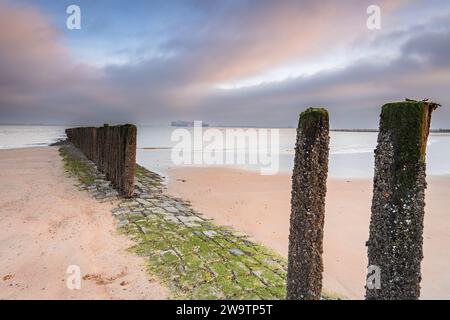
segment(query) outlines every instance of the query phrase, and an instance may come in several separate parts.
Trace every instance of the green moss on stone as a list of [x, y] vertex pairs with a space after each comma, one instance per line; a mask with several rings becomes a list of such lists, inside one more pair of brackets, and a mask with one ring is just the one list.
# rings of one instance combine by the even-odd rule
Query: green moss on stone
[[86, 162], [71, 156], [66, 148], [62, 147], [58, 149], [63, 161], [65, 170], [72, 176], [78, 178], [80, 182], [87, 186], [93, 185], [95, 180], [95, 167], [90, 165]]
[[[135, 240], [137, 244], [128, 250], [146, 258], [148, 272], [158, 277], [161, 282], [168, 286], [172, 294], [171, 298], [180, 299], [284, 299], [286, 294], [286, 260], [267, 248], [238, 234], [235, 230], [229, 227], [219, 226], [208, 220], [204, 222], [198, 227], [190, 227], [164, 219], [168, 216], [167, 212], [146, 217], [140, 213], [139, 204], [133, 200], [127, 200], [120, 204], [120, 208], [127, 211], [126, 218], [128, 223], [120, 227], [120, 232]], [[140, 166], [136, 166], [136, 175], [139, 182], [145, 186], [152, 185], [164, 190], [161, 177]], [[86, 172], [85, 176], [89, 176], [92, 168], [78, 169], [84, 166], [80, 163], [73, 167], [74, 174], [80, 177], [80, 172]], [[160, 200], [156, 197], [150, 201], [148, 210], [152, 211], [164, 210], [156, 208]], [[235, 255], [230, 252], [234, 248], [244, 253], [240, 255]], [[72, 164], [74, 160], [67, 155], [67, 161]], [[89, 179], [79, 179], [85, 183], [89, 183]], [[206, 230], [210, 232], [210, 236], [205, 235]], [[268, 285], [264, 284], [260, 277], [264, 279]], [[253, 270], [260, 270], [256, 274]], [[150, 207], [155, 204], [155, 208]]]

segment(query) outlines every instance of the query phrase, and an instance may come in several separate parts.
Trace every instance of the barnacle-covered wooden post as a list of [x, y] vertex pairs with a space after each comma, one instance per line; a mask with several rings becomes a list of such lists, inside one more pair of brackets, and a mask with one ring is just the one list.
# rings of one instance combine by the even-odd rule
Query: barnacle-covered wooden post
[[369, 266], [371, 270], [378, 270], [379, 274], [369, 274], [368, 277], [379, 276], [379, 287], [366, 283], [366, 299], [380, 299], [384, 300], [399, 299], [418, 299], [420, 295], [421, 263], [423, 256], [423, 229], [426, 181], [425, 162], [425, 154], [432, 113], [439, 105], [428, 101], [416, 101], [408, 99], [404, 102], [390, 103], [383, 106], [380, 121], [380, 128], [377, 147], [375, 151], [375, 170], [371, 220], [370, 225], [370, 235], [367, 243]]
[[324, 216], [325, 206], [326, 184], [328, 168], [329, 140], [329, 119], [328, 112], [322, 108], [309, 108], [300, 115], [295, 153], [295, 160], [292, 181], [291, 213], [290, 224], [287, 288], [287, 299], [315, 300], [320, 299], [322, 286], [323, 260], [322, 262]]

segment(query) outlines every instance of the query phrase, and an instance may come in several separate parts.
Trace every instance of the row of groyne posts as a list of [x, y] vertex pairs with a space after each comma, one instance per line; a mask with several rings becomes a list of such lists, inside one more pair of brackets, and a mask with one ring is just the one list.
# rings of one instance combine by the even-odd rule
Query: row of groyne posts
[[90, 160], [97, 166], [98, 170], [104, 173], [106, 177], [121, 194], [126, 197], [132, 197], [134, 190], [134, 182], [136, 170], [136, 154], [137, 132], [136, 126], [130, 124], [114, 126], [105, 125], [102, 127], [84, 127], [67, 129], [66, 134], [69, 141], [84, 153], [86, 157]]
[[[367, 242], [369, 263], [366, 285], [366, 299], [418, 299], [420, 295], [421, 263], [423, 256], [423, 229], [426, 181], [425, 166], [425, 154], [432, 113], [439, 105], [433, 102], [408, 100], [404, 102], [389, 103], [382, 107], [377, 147], [375, 151], [375, 169], [370, 234]], [[292, 185], [287, 286], [287, 299], [317, 300], [321, 298], [323, 265], [322, 255], [325, 214], [325, 203], [329, 148], [329, 116], [327, 110], [322, 108], [309, 108], [300, 115], [297, 136]], [[129, 197], [133, 196], [136, 165], [136, 139], [137, 131], [135, 125], [110, 126], [106, 125], [98, 128], [90, 127], [74, 128], [66, 130], [68, 140], [81, 150], [97, 167], [123, 196]]]

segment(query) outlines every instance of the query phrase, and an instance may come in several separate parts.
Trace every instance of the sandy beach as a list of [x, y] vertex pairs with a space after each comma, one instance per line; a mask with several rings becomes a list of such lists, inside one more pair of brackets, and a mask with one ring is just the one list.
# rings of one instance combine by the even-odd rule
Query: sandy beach
[[[56, 147], [0, 150], [0, 240], [0, 299], [163, 299], [167, 297], [168, 291], [156, 281], [148, 276], [142, 259], [126, 251], [132, 244], [126, 237], [118, 234], [116, 230], [115, 221], [110, 211], [114, 204], [108, 203], [99, 203], [86, 192], [77, 190], [75, 179], [68, 178], [64, 171], [62, 162]], [[80, 290], [68, 290], [66, 282], [69, 276], [66, 272], [69, 265], [79, 265], [82, 278]]]
[[[231, 226], [250, 235], [255, 240], [273, 249], [282, 255], [287, 257], [289, 227], [291, 179], [290, 175], [262, 176], [254, 172], [225, 168], [176, 168], [169, 172], [169, 192], [173, 195], [191, 201], [192, 205], [207, 216], [214, 219], [220, 224]], [[324, 289], [342, 294], [351, 299], [363, 299], [367, 259], [365, 243], [368, 239], [372, 190], [372, 179], [337, 179], [329, 178], [326, 204], [325, 233], [324, 244]], [[447, 272], [450, 268], [450, 252], [447, 248], [450, 243], [450, 224], [447, 205], [450, 188], [450, 177], [428, 177], [428, 183], [424, 238], [424, 259], [422, 263], [422, 299], [450, 299], [450, 277]]]
[[[67, 177], [57, 149], [53, 147], [0, 150], [0, 153], [0, 291], [0, 299], [165, 299], [169, 292], [145, 271], [142, 259], [126, 251], [132, 244], [126, 237], [117, 233], [114, 219], [111, 214], [114, 203], [100, 203], [85, 192], [77, 189], [75, 179]], [[287, 257], [291, 183], [289, 175], [262, 176], [254, 172], [224, 168], [179, 168], [169, 171], [169, 194], [191, 201], [195, 209], [215, 220], [217, 224], [231, 226]], [[324, 288], [352, 299], [363, 299], [365, 271], [367, 263], [365, 242], [368, 236], [373, 181], [369, 179], [341, 179], [329, 178], [328, 183], [324, 247]], [[427, 201], [425, 224], [422, 299], [448, 299], [450, 292], [450, 278], [446, 272], [450, 267], [450, 251], [446, 248], [450, 241], [450, 225], [446, 206], [450, 192], [450, 177], [428, 177]], [[79, 265], [82, 274], [81, 290], [68, 290], [66, 283], [68, 276], [66, 272], [69, 265]]]

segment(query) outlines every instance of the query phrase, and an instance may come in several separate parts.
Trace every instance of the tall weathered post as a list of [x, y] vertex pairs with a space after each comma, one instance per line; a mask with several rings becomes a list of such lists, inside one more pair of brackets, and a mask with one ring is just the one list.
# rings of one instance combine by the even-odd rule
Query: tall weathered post
[[325, 206], [326, 184], [328, 169], [329, 139], [329, 114], [324, 108], [309, 108], [301, 114], [297, 131], [297, 137], [294, 168], [292, 179], [291, 214], [290, 223], [289, 248], [287, 286], [287, 299], [315, 300], [320, 299], [322, 286], [323, 260], [322, 262], [324, 216]]
[[[420, 295], [421, 263], [423, 256], [423, 229], [426, 181], [425, 162], [425, 154], [432, 113], [439, 104], [423, 101], [408, 100], [404, 102], [390, 103], [383, 106], [380, 119], [380, 128], [377, 147], [375, 151], [375, 170], [371, 220], [370, 225], [370, 235], [367, 243], [369, 266], [374, 273], [369, 273], [366, 288], [366, 299], [380, 299], [384, 300], [401, 299], [418, 299]], [[372, 277], [374, 282], [368, 282]], [[377, 282], [375, 277], [379, 277], [377, 286]]]

